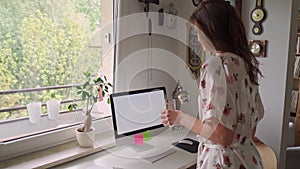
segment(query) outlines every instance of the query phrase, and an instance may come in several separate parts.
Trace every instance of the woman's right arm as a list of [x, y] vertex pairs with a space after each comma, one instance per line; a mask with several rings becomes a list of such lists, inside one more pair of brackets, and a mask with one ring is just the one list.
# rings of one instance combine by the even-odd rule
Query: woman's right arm
[[232, 142], [234, 137], [234, 132], [220, 124], [215, 118], [211, 118], [211, 119], [204, 122], [201, 121], [201, 120], [190, 115], [182, 112], [178, 110], [167, 110], [163, 112], [162, 113], [161, 117], [162, 115], [163, 124], [167, 126], [168, 125], [182, 125], [197, 135], [199, 135], [204, 138], [208, 139], [213, 142], [216, 143], [226, 146], [230, 146]]

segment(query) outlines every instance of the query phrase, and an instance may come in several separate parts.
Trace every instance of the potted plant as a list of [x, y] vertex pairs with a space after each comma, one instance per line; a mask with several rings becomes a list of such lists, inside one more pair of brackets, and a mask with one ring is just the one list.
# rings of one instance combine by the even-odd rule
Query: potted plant
[[[91, 147], [93, 146], [93, 142], [95, 135], [95, 128], [92, 127], [92, 117], [91, 113], [94, 106], [97, 102], [103, 101], [103, 99], [107, 94], [109, 91], [109, 87], [112, 87], [111, 83], [108, 82], [106, 76], [100, 77], [96, 77], [90, 73], [85, 71], [84, 75], [86, 78], [85, 82], [80, 86], [76, 87], [77, 91], [77, 93], [85, 103], [86, 104], [84, 108], [82, 110], [83, 112], [86, 116], [84, 121], [82, 127], [76, 129], [76, 136], [79, 146], [84, 147]], [[78, 105], [79, 104], [73, 103], [68, 106], [68, 111], [73, 111], [77, 109]], [[108, 98], [106, 103], [110, 104], [110, 99]]]

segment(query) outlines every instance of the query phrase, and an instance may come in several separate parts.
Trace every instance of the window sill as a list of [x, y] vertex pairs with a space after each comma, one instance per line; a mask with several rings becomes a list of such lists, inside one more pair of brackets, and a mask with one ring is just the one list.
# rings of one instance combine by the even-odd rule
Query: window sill
[[56, 146], [31, 153], [21, 156], [9, 159], [4, 161], [0, 163], [0, 168], [8, 168], [6, 167], [13, 168], [49, 168], [61, 164], [92, 154], [97, 152], [102, 151], [115, 145], [114, 133], [113, 130], [110, 130], [96, 135], [96, 141], [93, 148], [82, 148], [78, 146], [76, 141], [72, 141], [67, 143]]
[[[29, 118], [23, 118], [15, 120], [12, 120], [4, 122], [0, 122], [0, 142], [8, 143], [21, 140], [19, 139], [26, 139], [29, 137], [36, 135], [45, 134], [49, 132], [61, 129], [78, 125], [85, 119], [85, 115], [81, 111], [76, 112], [72, 112], [59, 114], [58, 119], [50, 120], [46, 114], [42, 115], [40, 122], [33, 124], [29, 122]], [[94, 120], [102, 119], [110, 116], [110, 110], [105, 110], [105, 105], [99, 103], [94, 106], [95, 107], [92, 112], [92, 116]]]
[[[46, 132], [36, 132], [29, 133], [29, 131], [38, 129], [40, 131], [43, 124], [53, 123], [57, 124], [61, 119], [72, 120], [77, 118], [77, 123], [81, 121], [79, 121], [77, 115], [79, 113], [74, 113], [70, 114], [66, 114], [61, 116], [56, 120], [50, 120], [49, 119], [47, 123], [47, 117], [44, 118], [45, 121], [38, 124], [31, 124], [26, 120], [22, 120], [18, 121], [15, 125], [7, 123], [0, 125], [0, 139], [1, 141], [3, 136], [8, 141], [0, 142], [0, 162], [16, 157], [17, 157], [48, 148], [70, 142], [75, 140], [75, 131], [77, 127], [82, 124], [76, 124], [72, 123], [68, 124], [69, 121], [63, 124], [64, 126], [60, 128], [55, 128], [51, 129]], [[93, 123], [93, 127], [95, 127], [97, 132], [102, 133], [105, 131], [112, 130], [112, 124], [110, 114], [106, 113], [102, 114], [99, 114], [99, 117], [95, 115], [95, 119]], [[15, 136], [16, 132], [25, 131], [30, 135], [15, 139], [7, 135], [11, 134]]]

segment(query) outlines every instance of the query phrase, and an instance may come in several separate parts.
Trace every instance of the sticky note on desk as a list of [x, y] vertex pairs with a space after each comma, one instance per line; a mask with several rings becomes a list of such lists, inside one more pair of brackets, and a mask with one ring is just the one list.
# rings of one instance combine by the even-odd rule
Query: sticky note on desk
[[144, 140], [145, 142], [151, 140], [152, 138], [151, 134], [149, 130], [146, 131], [142, 133], [143, 135]]
[[144, 138], [143, 134], [135, 134], [134, 137], [134, 143], [138, 145], [140, 145], [144, 144]]

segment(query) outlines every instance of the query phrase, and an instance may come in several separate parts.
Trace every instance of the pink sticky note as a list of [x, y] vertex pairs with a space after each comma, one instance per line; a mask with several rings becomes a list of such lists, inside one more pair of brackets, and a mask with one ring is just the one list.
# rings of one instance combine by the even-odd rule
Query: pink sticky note
[[134, 140], [135, 144], [140, 145], [142, 145], [144, 142], [143, 134], [138, 134], [134, 135]]

